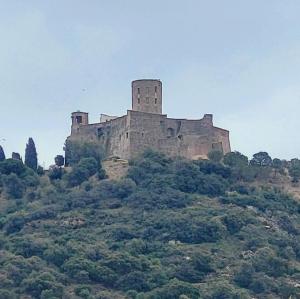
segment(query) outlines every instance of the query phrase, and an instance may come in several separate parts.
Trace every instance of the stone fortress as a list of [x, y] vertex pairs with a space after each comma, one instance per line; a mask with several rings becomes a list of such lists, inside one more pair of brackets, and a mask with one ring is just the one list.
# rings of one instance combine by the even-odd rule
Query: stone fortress
[[167, 115], [162, 113], [162, 83], [160, 80], [149, 79], [137, 80], [132, 82], [132, 109], [127, 111], [126, 115], [120, 117], [101, 114], [99, 123], [89, 124], [88, 113], [82, 112], [76, 112], [72, 113], [72, 123], [71, 134], [67, 140], [83, 142], [87, 141], [98, 143], [104, 150], [106, 157], [118, 156], [122, 159], [129, 159], [149, 148], [153, 149], [171, 156], [180, 156], [191, 159], [207, 158], [208, 153], [212, 150], [219, 150], [226, 154], [230, 151], [229, 131], [213, 126], [213, 114], [205, 114], [202, 119], [193, 120], [168, 118]]

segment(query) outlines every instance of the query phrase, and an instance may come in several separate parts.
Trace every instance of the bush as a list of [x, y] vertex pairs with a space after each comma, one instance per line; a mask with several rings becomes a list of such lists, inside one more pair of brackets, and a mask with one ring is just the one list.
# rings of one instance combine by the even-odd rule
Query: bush
[[255, 274], [255, 270], [251, 263], [242, 263], [238, 270], [237, 271], [234, 276], [234, 280], [239, 286], [244, 288], [248, 288], [251, 283], [252, 283], [254, 272]]
[[49, 169], [48, 175], [51, 181], [52, 180], [58, 180], [62, 178], [64, 172], [62, 168], [60, 167], [55, 166], [51, 166]]
[[182, 282], [176, 279], [173, 279], [167, 284], [161, 288], [158, 288], [149, 293], [145, 295], [144, 299], [158, 299], [156, 298], [165, 299], [171, 299], [180, 298], [180, 296], [185, 296], [188, 298], [193, 299], [197, 299], [201, 298], [200, 295], [199, 289], [188, 283]]
[[237, 167], [239, 168], [247, 166], [249, 162], [248, 159], [248, 157], [244, 155], [237, 151], [233, 152], [231, 152], [226, 154], [223, 159], [223, 163], [231, 167]]
[[208, 175], [200, 171], [199, 166], [191, 162], [180, 162], [175, 164], [175, 171], [174, 184], [180, 191], [190, 193], [196, 193], [205, 194], [210, 196], [223, 195], [227, 187], [226, 181], [221, 177], [214, 174]]
[[15, 173], [12, 173], [6, 176], [2, 176], [2, 180], [4, 189], [7, 195], [10, 197], [15, 199], [22, 198], [25, 191], [25, 187], [24, 184]]
[[97, 172], [98, 168], [98, 164], [95, 158], [82, 158], [79, 163], [72, 168], [71, 172], [66, 175], [65, 178], [66, 179], [69, 186], [72, 187], [80, 185], [82, 183]]
[[7, 159], [1, 162], [0, 163], [0, 173], [4, 174], [5, 175], [9, 175], [12, 173], [13, 173], [19, 176], [25, 172], [26, 168], [23, 163], [22, 161], [18, 160], [11, 159]]
[[92, 142], [79, 142], [68, 140], [67, 141], [65, 145], [65, 162], [66, 166], [71, 166], [75, 165], [80, 162], [81, 159], [86, 158], [94, 158], [99, 164], [103, 157], [103, 150], [99, 145], [99, 144]]

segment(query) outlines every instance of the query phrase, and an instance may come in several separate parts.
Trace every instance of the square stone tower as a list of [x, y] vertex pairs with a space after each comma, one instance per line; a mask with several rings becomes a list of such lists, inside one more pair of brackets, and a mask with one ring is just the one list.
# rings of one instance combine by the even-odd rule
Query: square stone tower
[[141, 80], [137, 80], [132, 82], [132, 110], [142, 112], [157, 114], [162, 114], [162, 83], [160, 80], [150, 79], [145, 79]]

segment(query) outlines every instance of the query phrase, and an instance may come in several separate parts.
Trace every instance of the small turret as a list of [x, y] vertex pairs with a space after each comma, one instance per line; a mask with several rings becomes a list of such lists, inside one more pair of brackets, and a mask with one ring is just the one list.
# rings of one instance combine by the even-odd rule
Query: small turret
[[76, 133], [78, 130], [80, 126], [87, 125], [89, 124], [88, 113], [84, 112], [76, 111], [78, 112], [73, 112], [71, 117], [72, 119], [72, 133]]

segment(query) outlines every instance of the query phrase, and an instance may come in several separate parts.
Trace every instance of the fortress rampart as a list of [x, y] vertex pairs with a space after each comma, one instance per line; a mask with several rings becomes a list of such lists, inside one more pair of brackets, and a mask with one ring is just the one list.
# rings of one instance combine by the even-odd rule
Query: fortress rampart
[[166, 114], [162, 114], [162, 83], [158, 80], [138, 80], [132, 82], [132, 110], [128, 110], [126, 115], [119, 117], [102, 114], [100, 122], [95, 124], [89, 124], [88, 113], [82, 112], [76, 112], [72, 113], [72, 124], [71, 135], [67, 140], [83, 141], [92, 141], [99, 144], [104, 150], [107, 157], [112, 156], [117, 156], [124, 159], [128, 159], [137, 155], [146, 149], [151, 148], [171, 156], [181, 156], [192, 159], [206, 158], [209, 152], [214, 149], [222, 151], [224, 154], [230, 151], [229, 131], [219, 128], [213, 126], [213, 116], [210, 114], [205, 114], [203, 118], [198, 120], [176, 119], [168, 118]]

